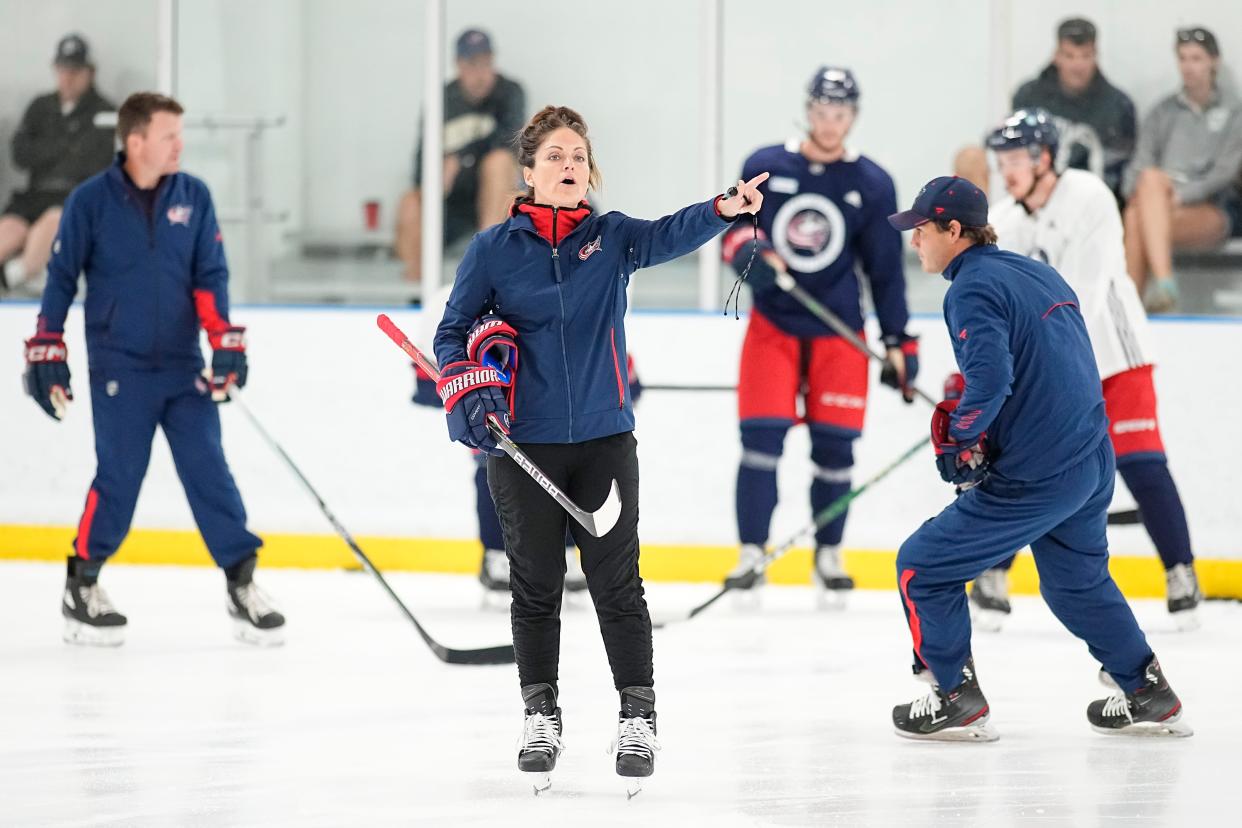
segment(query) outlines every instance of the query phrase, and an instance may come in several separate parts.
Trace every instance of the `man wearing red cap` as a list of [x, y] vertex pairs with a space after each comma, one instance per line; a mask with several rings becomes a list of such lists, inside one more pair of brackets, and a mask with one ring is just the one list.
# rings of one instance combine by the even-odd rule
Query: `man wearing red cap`
[[1098, 371], [1076, 295], [1054, 269], [1041, 262], [997, 248], [984, 192], [963, 178], [945, 177], [932, 180], [919, 193], [912, 208], [888, 219], [897, 230], [914, 230], [912, 243], [926, 272], [943, 274], [950, 284], [944, 299], [944, 316], [965, 387], [961, 398], [940, 403], [932, 418], [932, 438], [941, 478], [957, 486], [961, 495], [939, 515], [923, 524], [901, 547], [897, 561], [899, 587], [914, 645], [915, 671], [934, 684], [929, 695], [892, 709], [897, 735], [918, 739], [989, 741], [997, 739], [973, 664], [965, 583], [1029, 544], [1034, 554], [1044, 598], [1058, 619], [1084, 642], [1103, 667], [1100, 679], [1116, 690], [1112, 697], [1090, 703], [1086, 716], [1097, 732], [1112, 733], [1143, 731], [1182, 736], [1193, 732], [1181, 719], [1181, 707], [1123, 596], [1109, 574], [1106, 523], [1116, 472]]

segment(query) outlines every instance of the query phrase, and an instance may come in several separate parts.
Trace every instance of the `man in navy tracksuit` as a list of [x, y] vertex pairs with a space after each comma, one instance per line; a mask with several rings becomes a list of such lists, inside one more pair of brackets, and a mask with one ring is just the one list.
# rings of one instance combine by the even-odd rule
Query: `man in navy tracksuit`
[[[85, 320], [97, 465], [70, 558], [63, 606], [67, 642], [120, 645], [127, 621], [112, 605], [96, 581], [102, 564], [119, 548], [129, 528], [157, 425], [163, 429], [194, 516], [210, 553], [226, 574], [230, 610], [239, 638], [256, 643], [279, 643], [283, 619], [256, 588], [252, 576], [261, 540], [246, 529], [246, 513], [222, 451], [220, 420], [214, 403], [226, 401], [231, 386], [243, 387], [246, 377], [244, 329], [228, 322], [227, 267], [211, 197], [203, 182], [178, 170], [182, 145], [180, 104], [165, 96], [141, 92], [130, 97], [118, 112], [118, 133], [124, 148], [110, 168], [84, 182], [67, 199], [54, 247], [36, 335], [27, 341], [26, 391], [55, 419], [60, 420], [72, 395], [63, 339], [64, 322], [82, 272], [86, 277]], [[205, 378], [198, 329], [205, 329], [214, 352], [211, 372]]]
[[941, 402], [933, 416], [932, 437], [942, 478], [958, 486], [960, 497], [939, 515], [923, 524], [900, 548], [897, 563], [900, 592], [914, 643], [916, 670], [935, 683], [930, 695], [892, 710], [897, 734], [911, 738], [994, 741], [988, 709], [974, 670], [965, 583], [1029, 544], [1039, 571], [1042, 595], [1058, 619], [1084, 642], [1103, 666], [1101, 678], [1118, 689], [1114, 697], [1091, 703], [1086, 714], [1095, 729], [1109, 733], [1141, 728], [1188, 736], [1180, 705], [1109, 571], [1105, 515], [1113, 493], [1114, 467], [1099, 377], [1077, 297], [1055, 270], [1039, 261], [997, 249], [983, 192], [962, 178], [944, 177], [927, 183], [909, 210], [890, 217], [895, 228], [914, 231], [913, 243], [927, 272], [942, 272], [951, 283], [944, 300], [944, 315], [966, 390], [959, 400]]

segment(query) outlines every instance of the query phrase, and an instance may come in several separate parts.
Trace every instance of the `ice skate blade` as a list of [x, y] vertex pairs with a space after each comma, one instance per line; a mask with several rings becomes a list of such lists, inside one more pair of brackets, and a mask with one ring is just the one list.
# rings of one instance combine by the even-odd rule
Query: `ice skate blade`
[[972, 630], [982, 632], [997, 633], [1002, 630], [1008, 614], [1001, 611], [977, 608], [972, 606], [971, 610], [972, 624]]
[[96, 627], [82, 623], [74, 619], [66, 618], [62, 636], [65, 643], [83, 646], [110, 647], [118, 647], [124, 644], [126, 625], [106, 627]]
[[529, 780], [532, 785], [534, 796], [538, 797], [539, 795], [548, 791], [551, 786], [551, 779], [550, 772], [544, 771], [538, 771], [536, 772], [525, 772], [525, 775]]
[[1196, 608], [1171, 613], [1171, 617], [1176, 627], [1179, 632], [1191, 632], [1200, 629], [1202, 623]]
[[913, 733], [894, 728], [895, 732], [901, 737], [916, 741], [965, 742], [996, 742], [999, 738], [999, 734], [991, 725], [987, 718], [965, 727], [948, 728], [931, 734], [923, 734]]
[[233, 619], [234, 637], [238, 640], [249, 645], [267, 648], [281, 646], [285, 643], [283, 626], [267, 630], [256, 628], [248, 622], [238, 619]]
[[1192, 736], [1194, 732], [1192, 726], [1181, 720], [1180, 713], [1171, 719], [1160, 722], [1137, 722], [1119, 729], [1105, 728], [1092, 725], [1092, 729], [1103, 735], [1114, 736], [1141, 737], [1172, 737], [1183, 738]]

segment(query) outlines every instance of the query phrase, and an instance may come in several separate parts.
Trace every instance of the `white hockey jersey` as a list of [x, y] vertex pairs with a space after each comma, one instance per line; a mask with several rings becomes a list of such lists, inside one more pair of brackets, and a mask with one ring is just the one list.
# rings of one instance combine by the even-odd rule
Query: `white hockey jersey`
[[991, 207], [989, 219], [999, 237], [999, 247], [1038, 259], [1054, 267], [1077, 294], [1088, 331], [1101, 379], [1154, 362], [1151, 331], [1135, 286], [1126, 272], [1122, 224], [1114, 196], [1101, 179], [1087, 171], [1069, 169], [1062, 173], [1047, 203], [1032, 215], [1009, 195]]

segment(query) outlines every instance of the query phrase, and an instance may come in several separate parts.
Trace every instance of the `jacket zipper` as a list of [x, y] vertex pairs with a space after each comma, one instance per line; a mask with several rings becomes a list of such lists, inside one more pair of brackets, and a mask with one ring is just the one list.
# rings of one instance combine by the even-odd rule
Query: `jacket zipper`
[[610, 340], [616, 378], [619, 403], [619, 409], [624, 409], [624, 385], [619, 364], [619, 360], [615, 342], [615, 326], [610, 327]]
[[566, 390], [568, 409], [568, 421], [569, 441], [573, 443], [573, 420], [572, 387], [567, 350], [565, 324], [566, 315], [562, 284], [563, 280], [558, 250], [557, 223], [559, 208], [553, 206], [552, 211], [553, 216], [552, 229], [552, 256], [561, 314], [560, 318], [561, 346], [566, 378]]

